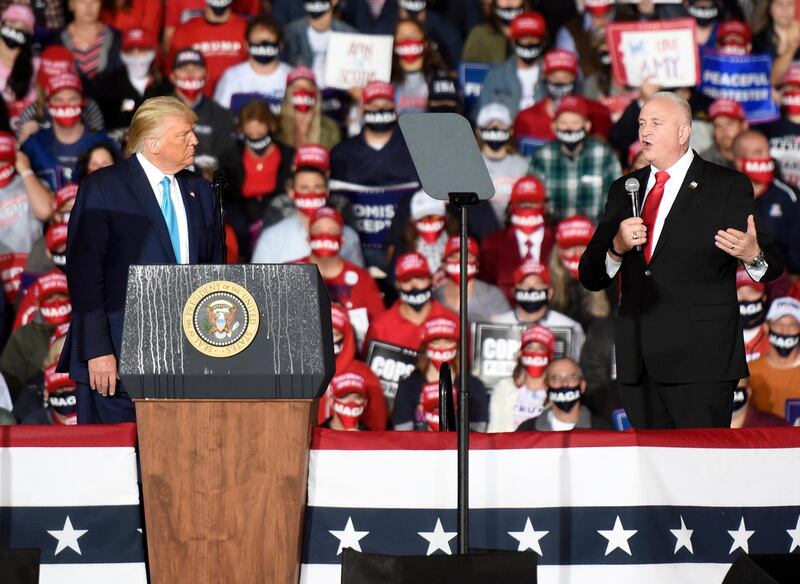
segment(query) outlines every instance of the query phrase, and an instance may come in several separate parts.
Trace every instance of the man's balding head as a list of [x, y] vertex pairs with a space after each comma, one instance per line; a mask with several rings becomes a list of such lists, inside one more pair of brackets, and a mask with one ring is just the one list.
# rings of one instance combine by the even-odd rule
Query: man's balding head
[[672, 166], [689, 149], [689, 139], [691, 134], [692, 114], [690, 105], [686, 100], [672, 92], [661, 91], [655, 94], [644, 104], [639, 116], [639, 138], [642, 144], [642, 153], [645, 159], [660, 171]]
[[770, 155], [770, 148], [768, 140], [762, 133], [752, 129], [748, 129], [738, 134], [733, 143], [733, 152], [736, 159], [738, 160], [746, 158], [768, 158]]

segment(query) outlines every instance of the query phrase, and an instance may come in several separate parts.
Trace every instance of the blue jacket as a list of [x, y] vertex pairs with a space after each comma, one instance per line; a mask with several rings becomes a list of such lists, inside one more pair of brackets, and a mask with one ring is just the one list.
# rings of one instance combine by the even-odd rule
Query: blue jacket
[[[309, 27], [308, 18], [304, 17], [291, 22], [285, 29], [284, 42], [284, 60], [293, 66], [303, 65], [309, 67], [313, 67], [313, 52], [309, 43], [307, 33], [307, 28]], [[331, 30], [335, 32], [354, 33], [359, 32], [348, 24], [338, 19], [333, 19], [331, 26]]]
[[[493, 66], [489, 71], [485, 79], [479, 100], [475, 109], [471, 114], [474, 119], [482, 107], [490, 103], [499, 103], [508, 107], [513, 121], [519, 110], [519, 105], [522, 95], [521, 84], [517, 75], [516, 55], [512, 54], [507, 60], [502, 63]], [[534, 89], [534, 100], [538, 101], [545, 96], [545, 87], [544, 74], [539, 63], [535, 66], [540, 67], [539, 81]]]
[[[125, 161], [96, 171], [82, 179], [69, 223], [67, 253], [67, 275], [72, 307], [71, 325], [58, 364], [59, 372], [69, 371], [71, 379], [88, 384], [87, 360], [112, 353], [119, 359], [121, 344], [125, 298], [129, 266], [137, 264], [176, 264], [176, 259], [161, 210], [143, 169], [134, 155]], [[218, 205], [208, 182], [190, 171], [184, 170], [176, 175], [186, 210], [188, 229], [190, 263], [221, 263], [222, 255], [218, 224]]]

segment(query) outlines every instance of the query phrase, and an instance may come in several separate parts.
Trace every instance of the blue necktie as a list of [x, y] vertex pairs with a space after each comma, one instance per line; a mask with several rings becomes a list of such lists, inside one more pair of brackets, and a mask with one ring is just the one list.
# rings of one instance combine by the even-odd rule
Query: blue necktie
[[163, 188], [163, 195], [162, 199], [161, 210], [165, 220], [176, 259], [177, 263], [181, 263], [180, 241], [177, 218], [176, 212], [171, 200], [170, 187], [170, 179], [165, 176], [160, 183]]

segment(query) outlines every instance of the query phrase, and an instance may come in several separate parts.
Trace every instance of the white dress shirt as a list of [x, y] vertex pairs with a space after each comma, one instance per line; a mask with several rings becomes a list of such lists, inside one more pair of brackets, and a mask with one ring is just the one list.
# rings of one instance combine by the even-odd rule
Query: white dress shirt
[[[685, 180], [686, 175], [695, 155], [691, 148], [666, 171], [669, 177], [664, 186], [664, 193], [659, 206], [655, 222], [651, 233], [648, 233], [648, 238], [653, 240], [651, 250], [655, 251], [656, 247], [667, 217]], [[656, 182], [656, 173], [660, 170], [651, 165], [649, 176], [645, 191], [645, 196], [641, 203], [641, 209], [643, 209], [648, 196]], [[606, 271], [610, 278], [614, 277], [622, 264], [622, 260], [614, 260], [610, 255], [606, 253]], [[755, 269], [745, 265], [745, 269], [754, 281], [759, 281], [766, 272], [767, 266]]]
[[516, 236], [520, 257], [524, 261], [527, 257], [526, 252], [530, 254], [530, 258], [537, 262], [540, 262], [541, 250], [545, 228], [541, 227], [530, 234], [526, 234], [517, 229], [514, 230]]
[[189, 264], [189, 250], [188, 223], [186, 211], [178, 182], [174, 175], [167, 175], [160, 170], [140, 153], [137, 153], [136, 156], [146, 175], [148, 181], [155, 195], [156, 201], [160, 210], [163, 197], [163, 188], [161, 182], [165, 176], [170, 180], [170, 197], [176, 213], [180, 247], [180, 258], [178, 258], [178, 263], [183, 264]]

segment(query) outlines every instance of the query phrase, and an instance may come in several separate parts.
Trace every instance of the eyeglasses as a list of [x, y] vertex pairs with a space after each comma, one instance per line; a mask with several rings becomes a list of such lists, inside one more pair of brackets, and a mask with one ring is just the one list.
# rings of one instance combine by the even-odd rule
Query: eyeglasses
[[560, 375], [553, 375], [549, 377], [549, 381], [556, 383], [560, 383], [562, 382], [569, 383], [573, 383], [578, 382], [582, 380], [582, 376], [577, 373], [572, 373], [564, 376]]

